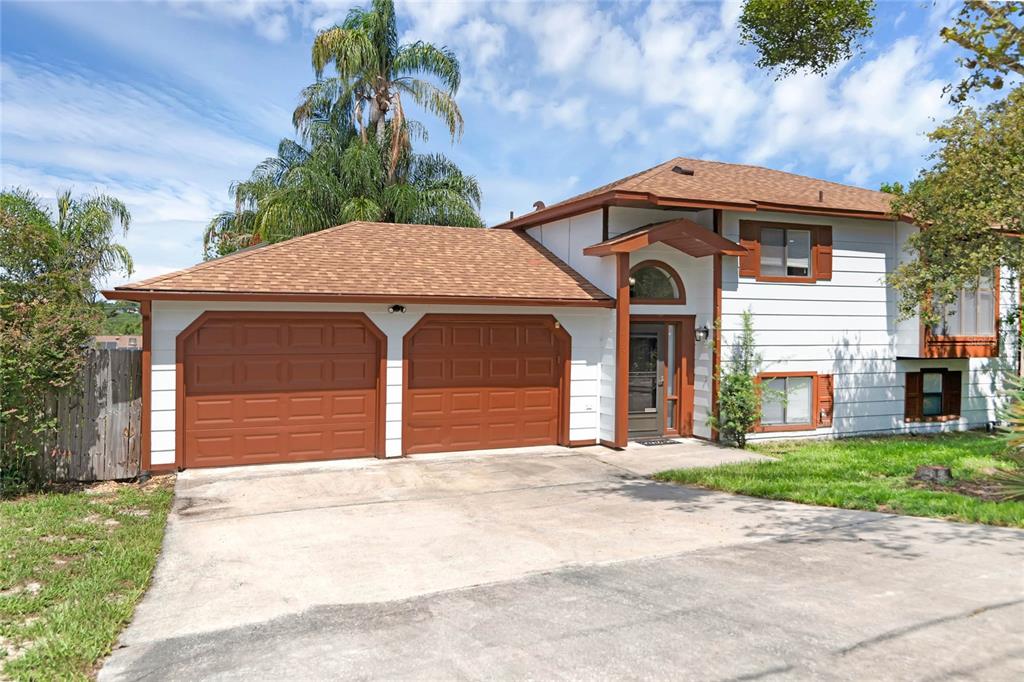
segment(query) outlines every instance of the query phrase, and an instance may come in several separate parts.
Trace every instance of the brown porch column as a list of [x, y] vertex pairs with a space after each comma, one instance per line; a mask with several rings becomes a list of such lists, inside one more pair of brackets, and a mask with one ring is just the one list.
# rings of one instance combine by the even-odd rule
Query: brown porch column
[[626, 446], [628, 437], [628, 376], [630, 321], [629, 274], [629, 253], [616, 253], [617, 286], [616, 291], [616, 352], [615, 375], [615, 425], [613, 446], [622, 448]]

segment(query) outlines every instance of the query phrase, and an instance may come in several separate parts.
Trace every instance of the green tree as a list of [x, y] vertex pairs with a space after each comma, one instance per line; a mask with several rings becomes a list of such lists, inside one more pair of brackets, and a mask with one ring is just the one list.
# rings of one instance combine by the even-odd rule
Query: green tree
[[[480, 192], [478, 182], [441, 154], [417, 154], [412, 149], [412, 140], [426, 141], [425, 127], [406, 116], [402, 101], [403, 94], [444, 121], [455, 140], [462, 132], [464, 122], [454, 99], [460, 81], [459, 62], [449, 50], [424, 43], [398, 45], [393, 3], [389, 0], [376, 0], [370, 10], [352, 9], [343, 24], [318, 34], [312, 52], [317, 81], [302, 91], [302, 100], [293, 117], [299, 140], [283, 139], [276, 155], [259, 164], [248, 179], [231, 186], [236, 209], [214, 216], [206, 230], [204, 248], [206, 257], [222, 256], [255, 243], [279, 241], [354, 220], [417, 223], [477, 227], [483, 224], [479, 216]], [[333, 65], [333, 75], [324, 77], [325, 70]], [[420, 76], [434, 77], [439, 86]]]
[[20, 189], [0, 192], [0, 397], [0, 482], [5, 492], [15, 483], [40, 483], [34, 465], [47, 432], [54, 426], [46, 407], [47, 396], [72, 386], [77, 379], [87, 341], [99, 329], [102, 319], [101, 307], [94, 303], [98, 283], [114, 272], [131, 273], [132, 261], [124, 247], [113, 240], [119, 229], [126, 231], [131, 217], [123, 202], [102, 194], [75, 201], [67, 191], [58, 197], [56, 219], [43, 205], [38, 197]]
[[1006, 376], [1005, 392], [1008, 400], [1000, 415], [1006, 426], [1005, 435], [1008, 448], [1007, 457], [1013, 468], [997, 472], [996, 477], [1002, 488], [1006, 499], [1024, 500], [1024, 377]]
[[[363, 143], [374, 135], [382, 146], [388, 137], [387, 177], [390, 181], [397, 171], [402, 153], [411, 149], [409, 128], [401, 97], [407, 96], [425, 110], [439, 117], [448, 128], [453, 141], [462, 134], [464, 122], [455, 98], [461, 79], [460, 63], [449, 49], [420, 41], [399, 45], [393, 0], [373, 0], [370, 10], [352, 8], [343, 24], [318, 33], [312, 48], [312, 64], [318, 80], [302, 92], [302, 101], [293, 114], [293, 122], [298, 130], [305, 131], [310, 122], [320, 120], [320, 112], [339, 110], [353, 122]], [[327, 67], [334, 65], [334, 75], [324, 76]]]
[[207, 257], [220, 256], [257, 243], [279, 241], [354, 220], [361, 220], [479, 227], [480, 188], [475, 178], [462, 172], [456, 165], [441, 154], [402, 153], [395, 176], [388, 178], [386, 150], [374, 137], [364, 142], [343, 130], [321, 130], [307, 146], [288, 139], [281, 141], [276, 157], [268, 158], [255, 169], [249, 179], [233, 186], [236, 209], [214, 216], [204, 235], [204, 249]]
[[947, 42], [954, 42], [969, 53], [956, 59], [958, 64], [968, 70], [968, 74], [953, 91], [953, 102], [963, 103], [972, 92], [985, 89], [1001, 90], [1007, 75], [1024, 76], [1024, 1], [990, 2], [986, 0], [966, 0], [953, 25], [942, 29], [940, 34]]
[[908, 248], [912, 258], [895, 269], [888, 281], [899, 291], [899, 312], [905, 318], [919, 313], [926, 324], [937, 322], [937, 314], [930, 302], [953, 303], [961, 289], [974, 287], [979, 274], [992, 272], [994, 267], [1005, 266], [1018, 273], [1024, 272], [1024, 239], [1007, 236], [1024, 230], [1024, 88], [1018, 86], [1003, 99], [979, 111], [966, 107], [930, 135], [938, 146], [930, 156], [931, 166], [922, 171], [903, 193], [896, 195], [893, 205], [895, 213], [911, 216], [923, 228], [909, 237]]
[[860, 41], [871, 33], [873, 22], [873, 12], [875, 4], [873, 0], [746, 0], [739, 21], [742, 41], [757, 49], [759, 56], [757, 64], [762, 69], [777, 70], [779, 78], [801, 71], [823, 74], [837, 64], [847, 60], [860, 50]]
[[748, 434], [761, 418], [761, 390], [756, 380], [762, 360], [756, 349], [756, 345], [752, 314], [749, 310], [742, 313], [742, 329], [733, 346], [730, 359], [719, 368], [719, 381], [717, 413], [709, 419], [709, 425], [718, 431], [722, 439], [739, 447], [745, 447]]

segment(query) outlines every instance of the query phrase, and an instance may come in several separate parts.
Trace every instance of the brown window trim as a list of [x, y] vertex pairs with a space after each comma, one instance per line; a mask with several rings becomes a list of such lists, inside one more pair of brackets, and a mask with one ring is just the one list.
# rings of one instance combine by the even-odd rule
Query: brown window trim
[[[832, 280], [832, 225], [817, 225], [768, 221], [740, 220], [740, 244], [748, 249], [748, 255], [740, 257], [740, 277], [753, 277], [759, 282], [790, 283], [814, 283], [820, 280]], [[810, 276], [761, 275], [761, 231], [766, 228], [803, 230], [811, 232], [810, 269]]]
[[630, 268], [629, 277], [632, 278], [635, 273], [641, 269], [649, 267], [655, 267], [665, 271], [673, 280], [679, 293], [678, 298], [662, 299], [645, 299], [630, 297], [631, 304], [649, 305], [650, 304], [660, 304], [683, 305], [686, 303], [686, 297], [685, 288], [681, 278], [674, 268], [664, 262], [659, 260], [649, 259], [638, 263]]
[[996, 268], [992, 279], [994, 318], [994, 335], [937, 335], [932, 333], [928, 325], [921, 325], [921, 349], [920, 356], [926, 358], [966, 358], [999, 357], [1000, 315], [1000, 271]]
[[[909, 385], [913, 381], [912, 376], [921, 376], [917, 380], [920, 386], [914, 407], [909, 404], [909, 395], [905, 402], [905, 409], [904, 422], [909, 424], [946, 422], [959, 420], [962, 412], [962, 371], [946, 368], [922, 368], [913, 372], [905, 372], [905, 391], [909, 391]], [[924, 374], [940, 374], [942, 378], [942, 397], [944, 414], [923, 416], [923, 378]], [[950, 396], [956, 396], [956, 407], [955, 411], [949, 408]], [[947, 382], [947, 377], [955, 374], [957, 379]]]
[[806, 371], [791, 371], [789, 372], [760, 372], [755, 379], [755, 384], [758, 388], [764, 379], [799, 377], [807, 377], [812, 379], [812, 392], [811, 421], [806, 423], [794, 424], [764, 425], [758, 421], [753, 430], [757, 433], [788, 432], [799, 431], [810, 431], [831, 426], [833, 421], [834, 398], [830, 398], [827, 417], [821, 414], [822, 407], [821, 392], [824, 381], [832, 391], [832, 375]]

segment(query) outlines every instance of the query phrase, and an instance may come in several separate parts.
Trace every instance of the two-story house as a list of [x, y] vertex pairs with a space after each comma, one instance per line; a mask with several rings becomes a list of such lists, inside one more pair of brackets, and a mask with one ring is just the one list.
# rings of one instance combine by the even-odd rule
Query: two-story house
[[1018, 282], [1006, 272], [983, 276], [938, 329], [925, 329], [917, 319], [900, 320], [884, 275], [908, 255], [903, 244], [917, 227], [890, 214], [887, 194], [763, 168], [679, 158], [634, 175], [484, 230], [355, 222], [280, 243], [262, 246], [104, 293], [110, 298], [140, 300], [144, 317], [144, 467], [151, 470], [553, 444], [624, 446], [631, 439], [665, 436], [717, 437], [707, 421], [716, 403], [718, 367], [729, 359], [744, 310], [751, 311], [766, 384], [764, 414], [752, 438], [835, 436], [979, 427], [994, 420], [1001, 373], [1019, 368], [1020, 329], [999, 323], [1020, 304]]

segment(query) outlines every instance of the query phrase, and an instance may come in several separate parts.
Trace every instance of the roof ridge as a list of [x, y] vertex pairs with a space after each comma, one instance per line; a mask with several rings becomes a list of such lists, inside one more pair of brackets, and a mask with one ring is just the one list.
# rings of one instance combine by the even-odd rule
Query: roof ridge
[[695, 161], [700, 163], [747, 168], [781, 174], [825, 184], [832, 185], [860, 191], [872, 192], [880, 194], [889, 194], [880, 190], [875, 190], [850, 184], [842, 183], [794, 172], [772, 168], [756, 164], [728, 162], [715, 160], [708, 160], [685, 157], [676, 157], [675, 161]]
[[213, 259], [182, 269], [136, 282], [132, 282], [115, 287], [115, 289], [135, 288], [144, 285], [149, 285], [166, 281], [186, 274], [190, 274], [213, 266], [236, 261], [257, 254], [264, 254], [269, 251], [287, 244], [293, 244], [317, 236], [332, 232], [342, 228], [362, 223], [365, 221], [352, 221], [340, 225], [336, 225], [278, 242], [268, 243], [254, 249], [235, 252], [222, 257]]

